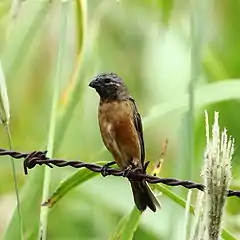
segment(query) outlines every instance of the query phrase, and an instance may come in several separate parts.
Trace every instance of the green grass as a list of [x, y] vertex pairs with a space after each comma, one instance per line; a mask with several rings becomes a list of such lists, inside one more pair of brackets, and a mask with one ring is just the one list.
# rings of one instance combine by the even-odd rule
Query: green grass
[[[100, 71], [115, 71], [123, 78], [136, 101], [143, 120], [147, 160], [153, 161], [159, 157], [161, 143], [168, 137], [169, 144], [160, 176], [177, 178], [186, 174], [194, 181], [199, 181], [205, 145], [204, 108], [211, 114], [217, 109], [221, 113], [220, 125], [227, 128], [238, 144], [240, 128], [238, 114], [240, 93], [239, 46], [240, 37], [237, 20], [240, 12], [240, 5], [233, 1], [205, 1], [193, 7], [190, 0], [180, 4], [175, 0], [147, 1], [96, 1], [45, 1], [35, 1], [27, 0], [22, 3], [16, 18], [12, 19], [10, 14], [11, 0], [0, 1], [0, 56], [6, 77], [11, 106], [11, 132], [14, 149], [26, 152], [46, 148], [49, 156], [65, 159], [78, 159], [88, 162], [104, 162], [113, 160], [110, 154], [103, 148], [97, 120], [98, 97], [88, 86], [88, 82]], [[135, 210], [129, 186], [124, 179], [112, 177], [103, 178], [85, 169], [75, 170], [69, 167], [48, 169], [39, 166], [31, 170], [27, 176], [23, 175], [21, 159], [15, 163], [20, 192], [20, 199], [23, 227], [23, 239], [39, 239], [40, 219], [42, 223], [43, 235], [46, 239], [76, 239], [80, 236], [84, 239], [116, 239], [120, 236], [126, 239], [172, 240], [185, 234], [184, 216], [187, 192], [181, 188], [167, 188], [161, 185], [156, 185], [157, 190], [163, 193], [160, 199], [163, 208], [155, 214], [148, 211], [141, 215]], [[12, 182], [12, 174], [7, 157], [1, 157], [0, 166], [0, 237], [7, 240], [19, 239], [19, 223], [18, 212], [14, 205], [5, 199], [15, 199], [15, 188]], [[239, 215], [239, 199], [230, 198], [225, 215], [223, 239], [240, 239], [239, 223], [235, 220]], [[235, 183], [239, 183], [239, 158], [237, 149], [236, 156], [233, 162], [233, 175]], [[0, 146], [9, 148], [3, 129], [0, 129]], [[53, 207], [49, 209], [40, 205], [50, 198]], [[194, 213], [194, 206], [189, 204], [189, 213]], [[191, 204], [195, 202], [195, 196], [193, 191]], [[174, 233], [172, 227], [173, 223], [175, 227]]]
[[[56, 72], [54, 78], [52, 89], [53, 93], [52, 98], [52, 105], [51, 110], [49, 131], [47, 145], [48, 157], [51, 158], [53, 157], [54, 145], [55, 133], [56, 129], [57, 109], [58, 102], [59, 98], [59, 92], [61, 76], [63, 64], [63, 56], [65, 47], [66, 37], [67, 15], [68, 8], [69, 2], [62, 2], [61, 7], [61, 16], [60, 14], [61, 19], [60, 24], [61, 28], [60, 35], [60, 40], [58, 52]], [[39, 239], [43, 239], [43, 240], [47, 239], [47, 234], [48, 212], [48, 208], [42, 207], [40, 213], [40, 226]], [[51, 180], [51, 169], [47, 166], [45, 166], [44, 177], [43, 189], [42, 198], [42, 203], [47, 199], [49, 195], [49, 191]]]
[[[19, 239], [23, 240], [23, 226], [22, 219], [21, 206], [20, 202], [19, 189], [16, 170], [15, 161], [16, 160], [11, 157], [10, 156], [12, 166], [12, 170], [13, 174], [14, 184], [16, 196], [17, 208], [18, 219], [19, 229]], [[13, 151], [12, 140], [9, 126], [7, 125], [5, 126], [4, 126], [6, 130], [7, 140], [8, 138], [9, 149]]]
[[125, 240], [129, 240], [133, 239], [134, 233], [136, 230], [138, 226], [140, 220], [141, 214], [137, 209], [135, 206], [128, 216], [126, 216], [120, 221], [115, 233], [110, 237], [111, 240], [120, 239]]
[[[1, 59], [0, 62], [0, 111], [0, 121], [4, 128], [7, 139], [8, 144], [8, 148], [13, 151], [10, 129], [9, 125], [10, 119], [10, 105], [8, 96], [6, 83], [5, 76], [2, 66]], [[12, 157], [10, 157], [12, 168], [12, 172], [14, 183], [14, 189], [16, 194], [16, 198], [18, 218], [18, 229], [19, 233], [18, 238], [22, 240], [23, 238], [23, 226], [22, 221], [21, 208], [19, 194], [19, 190], [17, 176], [16, 170], [15, 161]]]

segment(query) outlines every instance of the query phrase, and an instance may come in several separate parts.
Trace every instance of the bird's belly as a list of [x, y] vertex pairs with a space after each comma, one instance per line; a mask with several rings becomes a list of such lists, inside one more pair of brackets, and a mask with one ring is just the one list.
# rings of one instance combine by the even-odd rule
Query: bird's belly
[[99, 122], [102, 138], [107, 148], [112, 154], [116, 162], [120, 168], [125, 168], [129, 166], [133, 161], [136, 162], [138, 161], [140, 163], [141, 154], [141, 150], [140, 145], [138, 134], [134, 125], [133, 118], [133, 114], [131, 106], [127, 101], [122, 101], [120, 102], [115, 102], [105, 103], [99, 106]]
[[126, 124], [122, 121], [117, 120], [113, 125], [111, 121], [105, 121], [105, 124], [102, 125], [103, 130], [102, 128], [101, 132], [107, 134], [102, 134], [102, 137], [105, 144], [108, 149], [112, 154], [117, 164], [120, 168], [125, 168], [132, 164], [132, 162], [136, 160], [135, 159], [139, 160], [140, 158], [140, 146], [138, 141], [139, 141], [137, 134], [134, 130], [135, 130], [131, 124], [131, 123]]

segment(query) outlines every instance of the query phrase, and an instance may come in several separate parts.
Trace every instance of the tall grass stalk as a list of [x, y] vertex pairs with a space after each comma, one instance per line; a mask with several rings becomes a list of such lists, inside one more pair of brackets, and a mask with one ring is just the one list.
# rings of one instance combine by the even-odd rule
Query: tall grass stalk
[[202, 223], [203, 223], [203, 214], [204, 196], [204, 192], [200, 192], [199, 190], [197, 197], [197, 201], [196, 199], [197, 204], [195, 210], [195, 214], [190, 237], [191, 240], [195, 240], [200, 239], [200, 235], [203, 230], [204, 227]]
[[117, 240], [115, 239], [129, 240], [133, 239], [134, 235], [135, 232], [139, 224], [142, 214], [143, 213], [140, 213], [136, 207], [134, 207], [131, 212], [127, 215], [121, 220], [120, 221], [114, 233], [109, 238], [109, 240]]
[[191, 9], [190, 23], [191, 45], [191, 73], [189, 87], [189, 104], [188, 119], [189, 141], [188, 139], [189, 145], [189, 154], [188, 158], [189, 160], [190, 174], [190, 178], [192, 179], [194, 168], [192, 162], [194, 158], [194, 117], [195, 95], [195, 86], [200, 74], [199, 70], [200, 60], [199, 51], [198, 30], [198, 26], [197, 28], [198, 22], [197, 5], [196, 1], [192, 0], [191, 2], [191, 6], [190, 11]]
[[[14, 159], [11, 157], [12, 168], [14, 181], [14, 185], [16, 194], [17, 205], [18, 217], [19, 224], [20, 238], [21, 240], [24, 239], [23, 236], [23, 224], [21, 210], [20, 199], [19, 194], [18, 185], [15, 163], [14, 164]], [[11, 132], [10, 131], [9, 125], [5, 125], [5, 129], [8, 140], [9, 148], [11, 150], [13, 149], [12, 144]]]
[[83, 34], [85, 33], [84, 28], [86, 28], [87, 10], [87, 5], [86, 0], [75, 0], [76, 24], [76, 34], [77, 32], [76, 40], [77, 50], [78, 54], [82, 52], [84, 38]]
[[[195, 92], [196, 84], [200, 74], [199, 68], [200, 64], [200, 59], [199, 50], [200, 48], [198, 38], [198, 12], [197, 5], [200, 5], [196, 1], [192, 0], [190, 10], [191, 11], [190, 18], [190, 27], [191, 49], [191, 60], [190, 65], [191, 73], [188, 92], [189, 93], [188, 104], [189, 109], [187, 113], [187, 117], [188, 139], [188, 156], [187, 154], [188, 163], [187, 163], [190, 169], [190, 179], [192, 179], [194, 174], [194, 166], [192, 162], [194, 158], [194, 128], [195, 96]], [[186, 223], [185, 240], [188, 237], [189, 231], [191, 225], [191, 221], [189, 221], [189, 217], [191, 218], [187, 208], [185, 212], [186, 214]], [[188, 197], [187, 206], [191, 206], [191, 200], [192, 190], [189, 190]]]
[[[69, 84], [67, 88], [64, 92], [61, 99], [62, 105], [62, 111], [60, 119], [58, 125], [59, 130], [56, 134], [55, 151], [57, 152], [61, 145], [67, 129], [69, 125], [70, 119], [72, 118], [74, 110], [80, 101], [82, 89], [84, 75], [84, 71], [82, 71], [85, 67], [86, 61], [88, 54], [86, 50], [88, 44], [90, 44], [86, 40], [87, 36], [86, 32], [87, 26], [86, 27], [87, 21], [87, 4], [86, 0], [76, 0], [75, 4], [76, 6], [76, 17], [78, 18], [81, 16], [82, 19], [76, 19], [76, 24], [78, 33], [77, 38], [78, 39], [77, 44], [77, 52], [78, 52], [73, 69], [72, 73], [70, 77]], [[88, 32], [90, 28], [92, 27], [88, 26]], [[79, 39], [80, 35], [82, 38], [82, 40]], [[82, 25], [80, 28], [80, 23]]]
[[[61, 27], [59, 48], [58, 51], [57, 64], [56, 71], [53, 84], [53, 92], [51, 112], [50, 119], [50, 124], [48, 136], [48, 143], [47, 145], [48, 157], [52, 157], [53, 152], [54, 148], [54, 140], [56, 125], [57, 107], [59, 96], [59, 81], [61, 77], [62, 63], [65, 43], [66, 37], [67, 15], [67, 11], [69, 2], [67, 1], [62, 1], [61, 6], [61, 21], [60, 25]], [[47, 228], [48, 212], [48, 208], [44, 207], [42, 207], [40, 213], [40, 221], [41, 227], [40, 225], [39, 239], [45, 240], [47, 235]], [[51, 177], [50, 169], [47, 167], [45, 167], [43, 188], [42, 201], [43, 202], [48, 198], [49, 194], [49, 189], [50, 185]]]
[[185, 211], [185, 226], [186, 226], [185, 230], [184, 239], [188, 240], [189, 238], [190, 232], [191, 218], [191, 214], [190, 210], [191, 206], [192, 192], [190, 189], [188, 192], [186, 204]]
[[[6, 133], [8, 139], [9, 149], [12, 150], [12, 144], [10, 131], [9, 127], [10, 113], [10, 106], [7, 91], [6, 83], [4, 74], [1, 62], [1, 59], [0, 61], [0, 90], [1, 94], [0, 101], [0, 121], [4, 126]], [[19, 239], [23, 239], [23, 228], [22, 221], [20, 204], [18, 186], [15, 164], [14, 160], [11, 156], [11, 162], [13, 175], [15, 191], [16, 195], [17, 205], [18, 214], [19, 228]]]
[[[33, 11], [36, 14], [29, 15], [28, 24], [24, 29], [20, 28], [21, 30], [21, 35], [19, 29], [14, 29], [14, 32], [10, 30], [15, 23], [16, 19], [13, 19], [9, 22], [8, 27], [7, 37], [5, 50], [2, 55], [5, 72], [5, 77], [11, 79], [16, 70], [21, 68], [21, 67], [24, 62], [22, 58], [24, 56], [28, 53], [28, 50], [32, 43], [39, 30], [44, 22], [46, 14], [48, 13], [50, 6], [48, 1], [39, 1], [40, 7]], [[17, 35], [18, 42], [15, 40]]]

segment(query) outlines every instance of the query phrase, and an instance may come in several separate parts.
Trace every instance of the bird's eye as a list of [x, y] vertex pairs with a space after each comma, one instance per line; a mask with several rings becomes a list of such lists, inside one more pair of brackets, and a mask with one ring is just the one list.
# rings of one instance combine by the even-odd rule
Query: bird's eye
[[105, 78], [105, 83], [110, 83], [111, 80], [108, 78], [106, 80]]

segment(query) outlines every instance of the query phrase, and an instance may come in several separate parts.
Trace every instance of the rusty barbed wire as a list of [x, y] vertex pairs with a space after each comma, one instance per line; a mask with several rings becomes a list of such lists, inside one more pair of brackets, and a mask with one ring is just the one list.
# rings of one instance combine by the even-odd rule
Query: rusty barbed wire
[[[68, 160], [68, 161], [61, 159], [51, 159], [46, 156], [47, 151], [34, 151], [30, 153], [25, 153], [3, 149], [0, 148], [0, 156], [8, 155], [14, 157], [12, 158], [19, 159], [24, 158], [23, 166], [24, 168], [24, 172], [27, 176], [28, 172], [28, 169], [32, 169], [37, 165], [46, 165], [52, 168], [54, 166], [59, 167], [63, 167], [70, 166], [76, 168], [87, 168], [88, 170], [100, 173], [103, 173], [103, 166], [101, 165], [79, 161]], [[135, 171], [129, 171], [126, 175], [126, 171], [121, 170], [108, 167], [104, 169], [105, 175], [122, 176], [126, 177], [135, 181], [139, 181], [144, 180], [150, 183], [160, 183], [171, 186], [182, 186], [189, 189], [196, 189], [204, 191], [204, 185], [190, 181], [186, 180], [180, 180], [173, 178], [161, 178], [154, 176], [146, 174], [139, 173]], [[228, 190], [227, 195], [228, 197], [235, 196], [240, 198], [240, 191]]]

